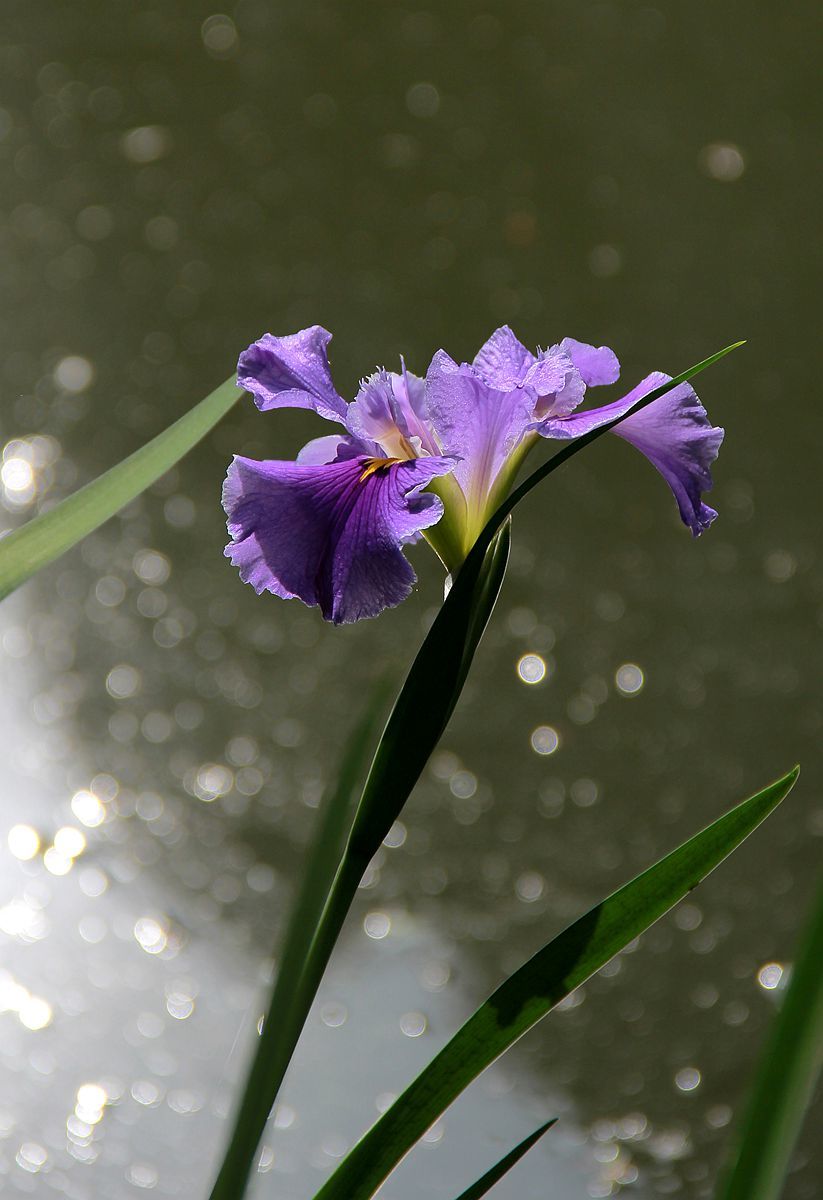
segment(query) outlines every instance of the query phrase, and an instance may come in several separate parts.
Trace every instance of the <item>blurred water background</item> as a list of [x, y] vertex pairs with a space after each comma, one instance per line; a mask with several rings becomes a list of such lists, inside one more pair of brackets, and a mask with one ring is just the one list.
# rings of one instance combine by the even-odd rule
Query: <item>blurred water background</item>
[[[0, 56], [0, 310], [3, 525], [12, 528], [136, 448], [232, 372], [238, 351], [265, 330], [286, 333], [317, 321], [334, 331], [333, 370], [344, 396], [377, 364], [423, 370], [438, 346], [469, 359], [493, 327], [508, 321], [529, 346], [570, 335], [617, 349], [627, 386], [657, 367], [675, 372], [740, 336], [750, 344], [701, 379], [698, 391], [728, 434], [716, 472], [717, 525], [693, 543], [660, 477], [625, 443], [606, 438], [535, 494], [516, 516], [514, 562], [494, 621], [447, 737], [364, 884], [267, 1137], [255, 1199], [307, 1200], [345, 1149], [493, 986], [566, 922], [729, 806], [800, 759], [805, 774], [783, 811], [690, 899], [570, 1000], [459, 1102], [385, 1189], [386, 1200], [446, 1200], [542, 1119], [560, 1114], [561, 1123], [494, 1194], [506, 1197], [709, 1196], [820, 865], [823, 569], [819, 548], [821, 411], [813, 375], [819, 320], [813, 216], [820, 211], [817, 6], [560, 2], [414, 7], [240, 1], [222, 14], [201, 3], [5, 1]], [[323, 429], [311, 413], [260, 414], [245, 400], [179, 468], [1, 608], [0, 1170], [5, 1196], [205, 1197], [262, 1004], [272, 953], [321, 795], [368, 686], [389, 663], [399, 681], [441, 596], [441, 577], [425, 546], [412, 552], [421, 587], [406, 605], [374, 622], [335, 631], [302, 606], [254, 596], [224, 559], [220, 483], [231, 453], [286, 458]], [[819, 1102], [801, 1143], [785, 1200], [820, 1194]]]

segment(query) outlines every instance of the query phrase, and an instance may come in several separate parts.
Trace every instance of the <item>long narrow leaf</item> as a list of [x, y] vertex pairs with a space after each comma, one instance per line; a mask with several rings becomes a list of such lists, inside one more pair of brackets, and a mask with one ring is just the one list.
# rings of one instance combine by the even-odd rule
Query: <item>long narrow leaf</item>
[[823, 1065], [823, 886], [822, 882], [802, 937], [786, 994], [761, 1059], [740, 1133], [734, 1159], [723, 1188], [718, 1193], [718, 1200], [778, 1200], [807, 1108]]
[[386, 699], [385, 683], [376, 688], [357, 729], [348, 742], [339, 773], [321, 803], [318, 821], [284, 938], [273, 992], [235, 1117], [232, 1135], [211, 1196], [216, 1197], [241, 1196], [262, 1134], [290, 1058], [314, 996], [315, 988], [308, 986], [304, 977], [310, 946], [339, 865], [344, 841], [349, 831], [361, 781]]
[[233, 375], [171, 426], [124, 460], [52, 508], [0, 540], [0, 601], [38, 571], [60, 556], [115, 514], [173, 466], [209, 432], [242, 395]]
[[743, 841], [786, 796], [798, 776], [798, 768], [733, 809], [588, 912], [535, 955], [495, 991], [352, 1150], [317, 1194], [315, 1200], [368, 1200], [415, 1143], [467, 1085], [565, 997], [670, 909]]
[[456, 1200], [481, 1200], [491, 1189], [520, 1160], [558, 1119], [554, 1118], [541, 1126], [531, 1134], [506, 1155], [477, 1181], [460, 1195]]
[[[462, 590], [462, 603], [449, 605], [449, 620], [445, 626], [437, 618], [417, 655], [382, 735], [375, 760], [386, 743], [398, 745], [403, 730], [417, 741], [415, 765], [403, 774], [395, 794], [385, 796], [384, 810], [372, 807], [375, 793], [366, 788], [360, 799], [345, 848], [338, 858], [333, 882], [310, 867], [306, 874], [306, 888], [311, 888], [311, 915], [293, 928], [302, 965], [296, 978], [280, 968], [284, 990], [294, 989], [290, 1003], [278, 1009], [278, 1019], [270, 1023], [270, 1039], [260, 1044], [252, 1066], [253, 1079], [246, 1086], [243, 1110], [237, 1120], [226, 1156], [211, 1194], [211, 1200], [238, 1200], [243, 1194], [266, 1116], [272, 1108], [324, 972], [367, 863], [379, 847], [434, 748], [457, 701], [473, 655], [492, 612], [504, 578], [509, 548], [509, 525], [504, 526], [480, 567], [472, 588]], [[322, 902], [322, 914], [317, 918], [315, 903]]]
[[507, 566], [510, 544], [510, 523], [505, 521], [485, 554], [476, 556], [467, 570], [461, 570], [414, 661], [388, 721], [369, 772], [353, 830], [350, 851], [364, 869], [404, 805], [446, 727], [460, 695], [472, 661], [499, 594]]

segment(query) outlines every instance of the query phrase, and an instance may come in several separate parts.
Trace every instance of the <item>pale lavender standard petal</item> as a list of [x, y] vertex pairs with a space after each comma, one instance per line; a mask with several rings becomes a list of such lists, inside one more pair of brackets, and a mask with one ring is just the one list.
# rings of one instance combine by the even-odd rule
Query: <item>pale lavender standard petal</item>
[[398, 604], [408, 595], [417, 576], [400, 548], [422, 529], [436, 523], [442, 515], [442, 503], [435, 495], [420, 491], [437, 475], [446, 474], [453, 466], [452, 459], [432, 457], [374, 467], [372, 459], [362, 455], [322, 466], [234, 457], [222, 491], [232, 541], [224, 552], [258, 593], [268, 591], [284, 598], [298, 598], [308, 605], [318, 605], [326, 619], [338, 624], [378, 615], [384, 609]]
[[396, 405], [404, 420], [412, 439], [417, 438], [422, 449], [429, 454], [436, 455], [441, 451], [435, 439], [429, 422], [425, 380], [407, 370], [405, 363], [401, 358], [402, 368], [401, 373], [390, 372], [389, 377]]
[[510, 453], [518, 444], [532, 421], [534, 406], [534, 393], [522, 386], [505, 390], [490, 386], [478, 373], [476, 368], [467, 364], [458, 365], [442, 349], [434, 356], [427, 375], [427, 399], [430, 419], [445, 453], [452, 454], [459, 459], [454, 468], [454, 475], [470, 507], [482, 509], [497, 475]]
[[507, 390], [522, 383], [528, 370], [535, 362], [535, 357], [519, 340], [508, 325], [497, 329], [480, 349], [473, 361], [473, 365], [481, 377], [491, 386], [501, 390]]
[[620, 377], [620, 366], [616, 355], [608, 346], [596, 347], [567, 337], [560, 343], [560, 347], [569, 357], [579, 372], [587, 387], [612, 384]]
[[[702, 494], [712, 488], [711, 466], [717, 457], [725, 430], [711, 425], [705, 409], [691, 386], [683, 383], [621, 422], [613, 431], [641, 451], [663, 476], [675, 496], [682, 519], [696, 537], [705, 531], [717, 516], [717, 512], [702, 501]], [[636, 402], [672, 377], [656, 371], [647, 377], [623, 398], [603, 407], [559, 419], [549, 419], [536, 426], [537, 431], [547, 438], [574, 438], [599, 427], [629, 410]]]
[[[475, 357], [473, 365], [478, 374], [492, 387], [503, 390], [519, 387], [530, 388], [536, 395], [534, 413], [535, 417], [561, 416], [573, 411], [583, 400], [587, 383], [572, 353], [572, 349], [592, 352], [597, 356], [602, 352], [570, 338], [535, 355], [523, 345], [507, 325], [494, 332]], [[584, 365], [589, 361], [583, 356]]]
[[428, 423], [425, 381], [403, 369], [402, 374], [380, 370], [362, 381], [356, 398], [348, 408], [346, 423], [352, 435], [363, 443], [377, 444], [388, 456], [408, 458], [422, 452], [436, 456], [440, 451]]
[[240, 355], [237, 374], [238, 386], [252, 393], [257, 407], [262, 410], [291, 407], [312, 409], [326, 419], [345, 423], [347, 404], [334, 388], [328, 362], [327, 347], [332, 335], [320, 326], [313, 326], [294, 334], [281, 337], [265, 334]]
[[524, 385], [531, 388], [537, 397], [534, 412], [535, 417], [563, 416], [575, 410], [583, 400], [586, 389], [584, 380], [566, 351], [561, 346], [555, 346], [545, 351], [540, 351], [533, 365], [525, 375]]
[[405, 418], [395, 398], [390, 375], [384, 369], [363, 380], [356, 398], [348, 408], [346, 421], [347, 427], [354, 436], [364, 442], [376, 443], [387, 456], [411, 457], [411, 450], [408, 443], [409, 433]]

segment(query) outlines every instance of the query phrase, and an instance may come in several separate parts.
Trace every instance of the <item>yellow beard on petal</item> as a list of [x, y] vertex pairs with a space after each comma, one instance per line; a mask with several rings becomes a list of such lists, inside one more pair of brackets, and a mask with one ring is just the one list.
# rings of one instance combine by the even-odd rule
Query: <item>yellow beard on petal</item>
[[378, 443], [382, 449], [388, 452], [387, 457], [369, 458], [359, 479], [361, 483], [366, 481], [371, 475], [384, 468], [398, 463], [411, 461], [418, 457], [415, 449], [401, 432], [398, 430], [389, 436], [384, 436], [380, 438]]
[[359, 478], [358, 482], [363, 483], [374, 474], [378, 471], [400, 462], [408, 461], [400, 458], [371, 458], [367, 462]]

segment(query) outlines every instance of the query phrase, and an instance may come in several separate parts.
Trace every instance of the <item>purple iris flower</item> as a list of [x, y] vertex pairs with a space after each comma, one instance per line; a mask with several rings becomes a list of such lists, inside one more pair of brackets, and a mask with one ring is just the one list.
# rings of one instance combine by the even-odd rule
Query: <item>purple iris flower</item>
[[[570, 339], [532, 355], [506, 326], [496, 331], [470, 364], [458, 364], [442, 350], [435, 355], [424, 380], [403, 369], [398, 373], [380, 370], [363, 381], [354, 401], [347, 404], [332, 383], [327, 354], [331, 334], [317, 325], [286, 337], [263, 336], [240, 355], [237, 385], [251, 392], [259, 409], [306, 407], [339, 426], [339, 431], [306, 444], [294, 463], [234, 457], [222, 493], [232, 540], [225, 553], [255, 589], [319, 606], [324, 617], [338, 624], [373, 616], [405, 599], [417, 579], [402, 547], [425, 536], [451, 573], [458, 569], [488, 518], [509, 491], [522, 460], [539, 438], [572, 439], [617, 417], [671, 376], [653, 372], [623, 398], [600, 408], [577, 412], [588, 387], [616, 382], [620, 369], [615, 353]], [[717, 516], [701, 499], [712, 485], [710, 470], [724, 433], [712, 425], [691, 386], [682, 384], [618, 425], [614, 432], [643, 452], [673, 490], [682, 519], [697, 537]]]

